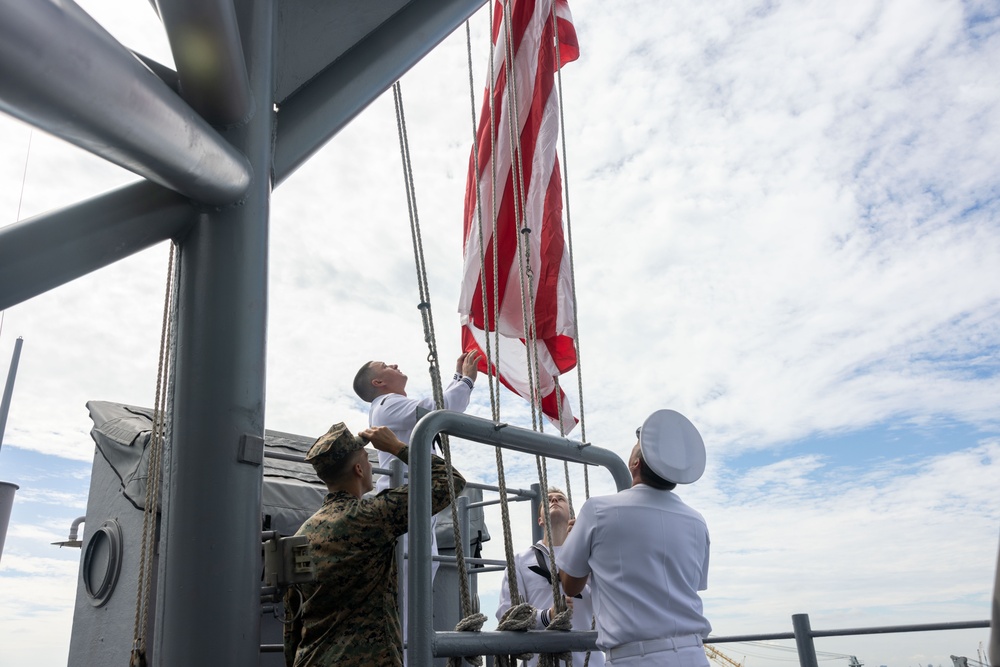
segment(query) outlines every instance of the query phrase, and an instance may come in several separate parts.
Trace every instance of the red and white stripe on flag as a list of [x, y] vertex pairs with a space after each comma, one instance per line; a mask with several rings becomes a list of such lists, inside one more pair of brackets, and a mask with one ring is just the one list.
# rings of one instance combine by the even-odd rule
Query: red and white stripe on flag
[[[559, 122], [558, 96], [554, 75], [559, 65], [578, 59], [579, 49], [567, 0], [499, 0], [495, 3], [493, 41], [495, 45], [493, 97], [487, 86], [477, 132], [478, 154], [470, 157], [464, 217], [464, 274], [459, 309], [462, 318], [464, 350], [479, 349], [485, 354], [479, 370], [488, 372], [485, 356], [486, 331], [500, 332], [499, 379], [509, 388], [530, 401], [532, 394], [527, 364], [521, 281], [523, 270], [517, 248], [519, 229], [531, 230], [523, 235], [532, 276], [541, 409], [557, 426], [560, 413], [567, 434], [577, 423], [565, 394], [555, 386], [554, 377], [576, 366], [574, 315], [568, 252], [563, 236], [561, 179], [557, 153]], [[512, 104], [508, 90], [508, 68], [515, 92], [517, 136], [512, 147], [511, 124]], [[510, 11], [512, 49], [508, 49], [503, 11]], [[559, 59], [556, 55], [552, 16], [554, 11], [558, 28]], [[478, 232], [482, 218], [482, 254]], [[487, 298], [484, 313], [483, 280]], [[522, 222], [517, 218], [523, 205]], [[498, 260], [494, 267], [494, 246]], [[516, 175], [519, 162], [522, 176]]]

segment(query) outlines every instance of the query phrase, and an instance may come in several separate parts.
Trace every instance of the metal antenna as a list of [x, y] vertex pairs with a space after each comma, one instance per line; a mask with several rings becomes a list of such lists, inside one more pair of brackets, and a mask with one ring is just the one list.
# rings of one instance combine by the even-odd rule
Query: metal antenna
[[4, 391], [2, 399], [0, 402], [0, 450], [2, 448], [4, 433], [12, 395], [14, 382], [16, 375], [20, 354], [23, 343], [23, 338], [19, 336], [16, 340], [13, 354]]

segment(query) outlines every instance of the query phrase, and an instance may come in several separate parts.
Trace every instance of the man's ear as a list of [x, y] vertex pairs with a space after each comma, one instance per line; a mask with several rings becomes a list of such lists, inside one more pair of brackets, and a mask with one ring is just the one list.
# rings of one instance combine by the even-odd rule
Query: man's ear
[[379, 378], [373, 378], [371, 381], [372, 386], [378, 387], [384, 384], [383, 380]]

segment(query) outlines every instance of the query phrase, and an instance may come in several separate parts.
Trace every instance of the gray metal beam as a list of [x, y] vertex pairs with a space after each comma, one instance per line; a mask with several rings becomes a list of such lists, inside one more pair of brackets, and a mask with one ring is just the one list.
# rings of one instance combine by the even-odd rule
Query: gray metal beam
[[[531, 489], [537, 494], [531, 500], [531, 504], [530, 517], [533, 519], [539, 516], [542, 501], [541, 498], [541, 489], [540, 484], [536, 483], [531, 485]], [[532, 520], [531, 524], [532, 530], [532, 545], [543, 539], [543, 528], [536, 520]]]
[[280, 183], [305, 162], [308, 158], [483, 4], [486, 0], [415, 0], [366, 37], [307, 84], [280, 104], [274, 162], [276, 182]]
[[260, 631], [261, 504], [262, 470], [258, 451], [241, 457], [241, 442], [263, 445], [266, 353], [268, 238], [271, 186], [270, 170], [274, 115], [270, 98], [273, 78], [274, 1], [270, 0], [243, 0], [236, 5], [240, 28], [247, 37], [247, 66], [256, 107], [249, 123], [226, 130], [226, 136], [247, 155], [253, 167], [253, 179], [245, 199], [237, 205], [202, 212], [180, 244], [181, 254], [171, 437], [165, 460], [163, 505], [153, 665], [256, 665], [259, 661]]
[[250, 182], [250, 169], [246, 158], [220, 137], [203, 119], [72, 0], [0, 1], [0, 109], [31, 124], [191, 198], [212, 205], [228, 204], [240, 198]]
[[497, 655], [527, 653], [551, 653], [597, 651], [596, 645], [597, 631], [549, 631], [541, 630], [522, 632], [437, 632], [434, 641], [434, 657], [456, 657], [478, 655]]
[[180, 235], [193, 219], [194, 208], [189, 200], [176, 193], [151, 183], [144, 182], [130, 185], [50, 214], [34, 217], [0, 229], [0, 311], [165, 240]]
[[131, 50], [132, 55], [138, 59], [159, 78], [173, 91], [179, 94], [180, 90], [179, 78], [176, 71], [141, 53]]
[[793, 628], [800, 667], [818, 667], [818, 662], [816, 653], [808, 614], [795, 614], [792, 616]]
[[233, 0], [156, 0], [157, 11], [166, 29], [180, 83], [180, 94], [187, 103], [213, 125], [238, 123], [246, 120], [252, 109], [252, 100]]

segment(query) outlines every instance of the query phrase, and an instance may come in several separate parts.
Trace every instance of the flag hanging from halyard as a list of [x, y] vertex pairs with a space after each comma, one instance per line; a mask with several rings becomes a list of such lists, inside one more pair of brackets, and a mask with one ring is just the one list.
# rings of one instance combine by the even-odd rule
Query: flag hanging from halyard
[[[492, 67], [493, 87], [486, 88], [477, 134], [478, 155], [470, 156], [464, 219], [464, 274], [459, 309], [462, 318], [464, 350], [479, 349], [485, 353], [480, 369], [485, 371], [486, 332], [498, 331], [501, 339], [497, 353], [494, 334], [489, 334], [494, 360], [499, 354], [499, 379], [510, 389], [531, 401], [532, 391], [525, 345], [533, 338], [537, 358], [539, 395], [542, 411], [557, 425], [561, 414], [564, 433], [577, 423], [565, 394], [556, 387], [554, 378], [576, 366], [574, 317], [569, 258], [563, 235], [561, 178], [557, 152], [559, 125], [558, 95], [554, 76], [558, 67], [578, 58], [579, 48], [567, 0], [510, 0], [495, 3], [493, 34], [495, 53]], [[535, 336], [526, 333], [522, 299], [529, 312], [533, 303]], [[512, 49], [508, 49], [504, 10], [509, 11]], [[521, 285], [527, 267], [532, 277], [529, 294]], [[557, 59], [553, 12], [557, 23], [559, 52]], [[515, 131], [512, 142], [511, 117], [516, 104]], [[518, 234], [526, 247], [518, 252]]]

